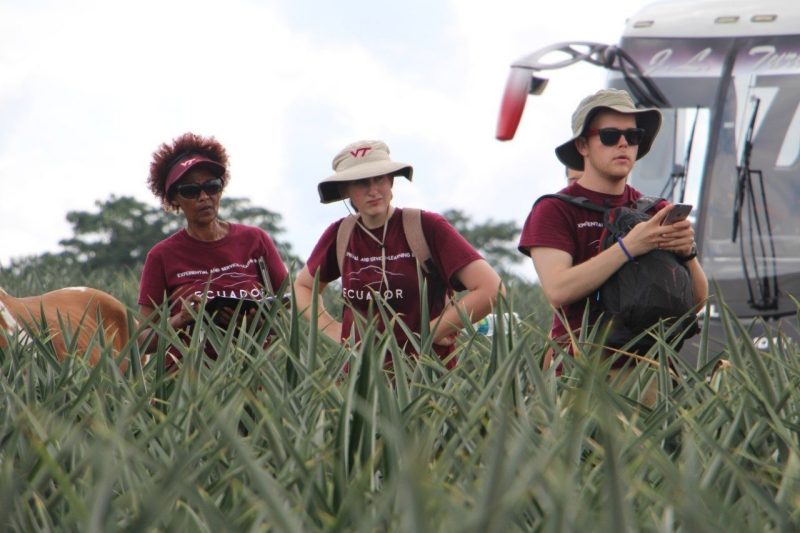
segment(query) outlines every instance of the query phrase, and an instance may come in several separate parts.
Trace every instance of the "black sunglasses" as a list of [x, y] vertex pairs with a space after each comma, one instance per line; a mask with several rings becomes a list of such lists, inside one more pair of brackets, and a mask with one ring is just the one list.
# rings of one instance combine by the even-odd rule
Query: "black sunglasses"
[[223, 187], [223, 181], [219, 178], [215, 178], [200, 184], [193, 183], [177, 185], [175, 188], [175, 192], [186, 199], [197, 199], [200, 195], [201, 191], [205, 192], [208, 196], [213, 196], [219, 193]]
[[591, 128], [585, 133], [587, 137], [598, 134], [602, 144], [606, 146], [615, 146], [623, 135], [628, 145], [635, 146], [639, 145], [643, 140], [645, 132], [644, 128], [630, 128], [623, 130], [616, 128], [603, 128], [599, 129]]

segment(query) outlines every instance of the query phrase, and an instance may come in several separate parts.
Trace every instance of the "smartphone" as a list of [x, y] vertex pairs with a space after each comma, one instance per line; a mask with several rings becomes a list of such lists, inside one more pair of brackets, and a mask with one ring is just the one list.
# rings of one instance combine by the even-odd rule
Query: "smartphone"
[[280, 297], [274, 296], [270, 296], [266, 297], [261, 300], [257, 300], [248, 298], [239, 298], [220, 296], [207, 300], [206, 305], [206, 311], [212, 313], [226, 307], [232, 311], [236, 309], [241, 302], [240, 312], [247, 312], [258, 307], [262, 302], [269, 306], [277, 302], [285, 306], [290, 302], [290, 294], [285, 294]]
[[662, 225], [669, 225], [682, 220], [686, 219], [690, 213], [693, 207], [691, 204], [683, 204], [679, 203], [673, 205], [671, 210], [666, 216], [662, 222]]
[[228, 308], [233, 312], [241, 302], [240, 312], [246, 312], [257, 307], [258, 305], [258, 301], [253, 299], [245, 298], [241, 299], [239, 298], [219, 296], [207, 300], [205, 310], [210, 313], [219, 311], [223, 308]]

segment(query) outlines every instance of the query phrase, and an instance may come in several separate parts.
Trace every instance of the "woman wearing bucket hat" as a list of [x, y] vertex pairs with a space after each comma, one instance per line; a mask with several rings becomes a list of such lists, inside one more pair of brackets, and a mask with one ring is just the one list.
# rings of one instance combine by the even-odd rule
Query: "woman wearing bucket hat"
[[[334, 222], [325, 230], [295, 282], [297, 305], [309, 315], [315, 274], [319, 276], [319, 292], [329, 282], [341, 277], [343, 299], [346, 303], [342, 323], [338, 322], [320, 306], [319, 328], [331, 338], [342, 341], [359, 334], [353, 331], [353, 311], [366, 315], [373, 299], [379, 298], [397, 314], [411, 331], [419, 333], [422, 329], [417, 261], [413, 254], [421, 255], [414, 248], [404, 218], [417, 210], [403, 210], [392, 205], [392, 188], [396, 175], [412, 180], [413, 170], [410, 165], [391, 160], [389, 149], [383, 141], [368, 140], [353, 143], [342, 149], [333, 159], [334, 174], [319, 182], [318, 191], [322, 204], [346, 199], [357, 214]], [[428, 275], [428, 311], [435, 352], [444, 359], [453, 351], [456, 334], [462, 327], [458, 306], [474, 323], [490, 312], [502, 287], [499, 276], [468, 242], [440, 215], [419, 210], [423, 238], [430, 251]], [[398, 320], [393, 330], [399, 344], [409, 353], [414, 352]], [[468, 290], [456, 305], [449, 305], [446, 297], [456, 290]], [[341, 229], [349, 219], [353, 225], [349, 235]]]
[[[263, 229], [222, 220], [219, 216], [221, 195], [229, 180], [227, 151], [215, 138], [186, 133], [168, 143], [164, 143], [153, 153], [148, 181], [149, 188], [166, 211], [181, 212], [187, 226], [154, 246], [147, 255], [141, 278], [138, 302], [143, 318], [154, 318], [156, 309], [167, 299], [170, 311], [169, 323], [176, 329], [184, 330], [193, 323], [198, 308], [204, 298], [209, 302], [220, 296], [238, 299], [260, 299], [282, 285], [287, 277], [287, 271], [272, 240]], [[225, 308], [217, 311], [224, 326], [231, 319], [233, 309]], [[147, 351], [157, 344], [146, 329], [140, 336], [141, 343], [151, 338]], [[181, 353], [171, 346], [168, 366], [172, 366]]]
[[[527, 217], [519, 244], [519, 251], [531, 257], [545, 295], [554, 308], [563, 310], [568, 323], [564, 324], [558, 316], [554, 316], [551, 335], [565, 342], [569, 337], [569, 329], [576, 332], [580, 327], [587, 297], [592, 294], [628, 261], [657, 248], [673, 252], [684, 261], [690, 272], [695, 303], [700, 304], [708, 296], [708, 284], [694, 249], [694, 232], [688, 220], [666, 225], [660, 225], [671, 208], [665, 200], [655, 206], [656, 212], [650, 220], [638, 224], [615, 246], [599, 252], [597, 247], [603, 228], [603, 214], [582, 208], [555, 198], [542, 198]], [[557, 157], [567, 167], [584, 171], [581, 179], [561, 190], [561, 194], [585, 198], [593, 204], [606, 207], [631, 206], [643, 195], [626, 182], [635, 162], [648, 153], [661, 125], [661, 113], [656, 109], [637, 109], [626, 90], [604, 89], [582, 100], [572, 117], [573, 136], [555, 149]], [[590, 324], [598, 318], [598, 310], [591, 308]]]

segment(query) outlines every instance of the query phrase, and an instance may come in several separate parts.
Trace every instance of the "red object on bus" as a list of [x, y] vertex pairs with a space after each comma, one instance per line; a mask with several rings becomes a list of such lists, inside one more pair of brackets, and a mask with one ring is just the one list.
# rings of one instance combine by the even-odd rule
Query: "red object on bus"
[[502, 102], [496, 130], [496, 139], [504, 141], [513, 139], [521, 118], [530, 89], [532, 74], [528, 69], [512, 68], [508, 77]]

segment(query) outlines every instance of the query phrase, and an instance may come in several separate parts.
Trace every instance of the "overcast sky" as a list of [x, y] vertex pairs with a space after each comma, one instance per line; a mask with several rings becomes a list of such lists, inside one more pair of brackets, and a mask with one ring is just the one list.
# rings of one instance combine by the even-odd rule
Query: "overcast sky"
[[466, 211], [477, 222], [514, 220], [521, 226], [535, 197], [561, 187], [565, 177], [552, 149], [570, 136], [569, 117], [580, 99], [601, 87], [606, 75], [597, 67], [577, 66], [555, 72], [543, 96], [530, 97], [516, 139], [502, 144], [494, 138], [498, 110], [510, 63], [536, 49], [561, 41], [617, 42], [627, 18], [648, 2], [641, 0], [539, 2], [534, 0], [459, 1], [409, 0], [388, 2], [284, 0], [154, 0], [120, 1], [2, 0], [0, 14], [0, 266], [22, 256], [59, 251], [58, 241], [73, 235], [65, 217], [69, 210], [95, 211], [95, 201], [125, 194], [157, 206], [145, 183], [151, 154], [158, 145], [188, 131], [215, 136], [228, 148], [232, 178], [226, 193], [280, 213], [295, 254], [306, 257], [326, 225], [347, 213], [342, 204], [320, 205], [315, 184], [331, 173], [330, 160], [341, 147], [357, 139], [378, 138], [387, 141], [394, 159], [414, 165], [414, 183], [395, 182], [395, 204], [439, 211], [454, 207]]

